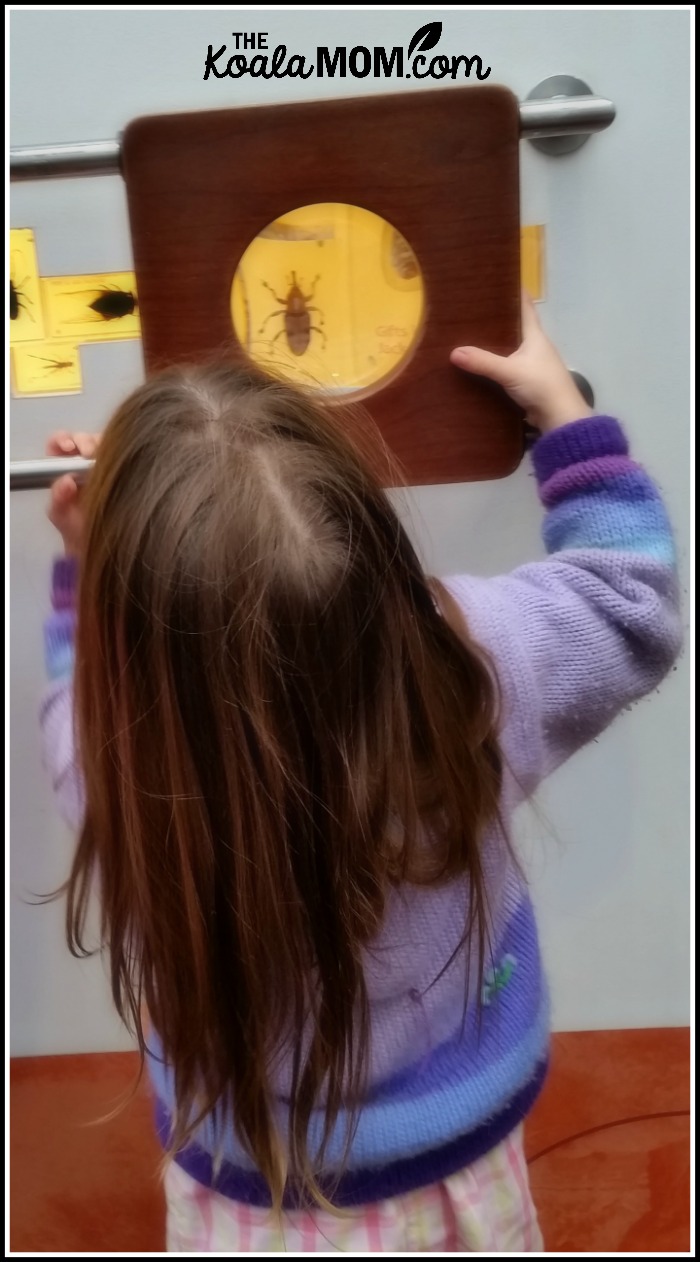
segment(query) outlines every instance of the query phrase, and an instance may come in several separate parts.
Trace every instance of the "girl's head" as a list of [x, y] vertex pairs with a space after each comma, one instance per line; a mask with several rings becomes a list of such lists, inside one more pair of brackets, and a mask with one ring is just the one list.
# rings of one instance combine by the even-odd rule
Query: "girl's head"
[[[472, 911], [464, 935], [484, 946], [485, 912], [479, 841], [497, 812], [500, 777], [493, 680], [442, 590], [428, 580], [371, 464], [339, 416], [296, 389], [246, 368], [224, 366], [170, 370], [145, 384], [119, 409], [104, 434], [86, 494], [86, 533], [81, 577], [76, 667], [77, 734], [86, 787], [86, 818], [69, 886], [69, 938], [80, 950], [91, 878], [98, 873], [116, 1003], [142, 1039], [141, 1006], [145, 1004], [174, 1072], [178, 1107], [172, 1147], [179, 1147], [213, 1106], [232, 1109], [241, 1136], [279, 1201], [286, 1172], [310, 1183], [323, 1155], [306, 1151], [310, 1111], [325, 1096], [328, 1135], [341, 1104], [352, 1106], [360, 1095], [369, 1033], [362, 955], [381, 923], [385, 897], [392, 883], [468, 876]], [[294, 1056], [288, 1151], [282, 1154], [273, 1122], [272, 1060], [285, 1046]]]

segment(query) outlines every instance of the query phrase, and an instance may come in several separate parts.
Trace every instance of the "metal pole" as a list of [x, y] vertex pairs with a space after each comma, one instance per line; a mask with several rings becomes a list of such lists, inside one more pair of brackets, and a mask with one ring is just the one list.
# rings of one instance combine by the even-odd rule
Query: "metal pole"
[[71, 177], [120, 174], [120, 144], [118, 140], [10, 148], [10, 177], [13, 182]]
[[[10, 179], [14, 182], [101, 175], [120, 174], [120, 141], [116, 140], [10, 148]], [[584, 136], [606, 129], [613, 121], [616, 113], [614, 103], [593, 94], [525, 101], [520, 104], [521, 135], [524, 140], [578, 135]]]
[[51, 458], [10, 462], [10, 490], [31, 490], [48, 488], [57, 479], [65, 474], [70, 474], [81, 480], [92, 467], [95, 461], [74, 457], [70, 458]]
[[616, 113], [615, 105], [607, 99], [592, 95], [577, 96], [538, 100], [527, 100], [520, 103], [521, 138], [530, 140], [563, 136], [587, 135], [605, 130], [614, 120]]

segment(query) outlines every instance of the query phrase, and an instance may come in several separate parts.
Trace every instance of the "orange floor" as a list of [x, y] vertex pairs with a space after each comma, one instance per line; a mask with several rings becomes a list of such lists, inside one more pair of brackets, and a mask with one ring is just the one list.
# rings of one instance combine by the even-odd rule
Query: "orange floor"
[[[532, 1186], [549, 1252], [684, 1252], [690, 1248], [689, 1083], [689, 1031], [679, 1029], [565, 1034], [554, 1037], [552, 1072], [526, 1129]], [[95, 1126], [96, 1119], [110, 1112], [133, 1081], [135, 1057], [117, 1054], [16, 1059], [11, 1062], [11, 1172], [10, 1235], [12, 1252], [158, 1252], [164, 1249], [164, 1210], [156, 1173], [158, 1150], [152, 1134], [150, 1105], [144, 1091], [115, 1119]]]

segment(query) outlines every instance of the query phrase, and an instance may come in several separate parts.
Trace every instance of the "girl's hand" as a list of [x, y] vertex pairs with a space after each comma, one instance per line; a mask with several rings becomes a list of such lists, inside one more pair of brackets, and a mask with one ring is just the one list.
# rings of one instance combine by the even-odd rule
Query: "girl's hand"
[[[78, 555], [82, 540], [83, 517], [81, 503], [81, 489], [74, 477], [70, 475], [65, 475], [57, 480], [51, 488], [50, 501], [47, 513], [49, 519], [62, 536], [66, 555]], [[100, 439], [100, 434], [77, 433], [73, 434], [61, 431], [53, 435], [47, 443], [46, 454], [53, 457], [59, 456], [72, 457], [80, 456], [87, 459], [94, 458]]]
[[523, 340], [518, 350], [509, 356], [503, 357], [478, 348], [462, 347], [454, 350], [450, 357], [452, 363], [469, 372], [489, 378], [503, 387], [510, 397], [526, 411], [528, 423], [544, 433], [570, 422], [593, 414], [559, 355], [542, 330], [533, 304], [528, 295], [523, 294], [522, 324]]

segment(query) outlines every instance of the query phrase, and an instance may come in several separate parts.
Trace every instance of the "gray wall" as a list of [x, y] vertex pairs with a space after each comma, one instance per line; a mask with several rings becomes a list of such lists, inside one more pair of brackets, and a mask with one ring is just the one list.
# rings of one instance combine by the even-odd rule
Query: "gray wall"
[[[620, 415], [630, 430], [637, 456], [648, 464], [666, 494], [677, 534], [687, 590], [689, 507], [689, 15], [681, 12], [450, 11], [162, 11], [15, 11], [11, 16], [11, 144], [20, 145], [112, 138], [136, 115], [414, 88], [415, 84], [360, 80], [202, 81], [206, 45], [230, 42], [231, 30], [268, 30], [270, 42], [309, 55], [317, 45], [404, 45], [423, 22], [443, 18], [442, 52], [480, 54], [493, 75], [523, 98], [539, 80], [556, 73], [576, 74], [616, 102], [619, 116], [611, 129], [573, 156], [551, 160], [522, 144], [522, 222], [547, 222], [549, 291], [541, 316], [571, 364], [590, 376], [600, 409]], [[557, 775], [519, 822], [519, 842], [530, 866], [554, 995], [555, 1024], [561, 1029], [685, 1024], [688, 1019], [688, 661], [683, 659], [664, 687]], [[65, 877], [72, 843], [58, 822], [40, 763], [36, 713], [43, 684], [42, 621], [48, 609], [48, 567], [57, 542], [44, 518], [45, 495], [27, 492], [11, 496], [11, 886], [12, 1052], [17, 1055], [115, 1049], [129, 1044], [113, 1016], [102, 963], [72, 961], [63, 943], [62, 904], [33, 907], [32, 895], [52, 889]], [[442, 573], [466, 570], [493, 574], [541, 554], [538, 510], [530, 471], [525, 466], [512, 479], [487, 485], [420, 488], [401, 501], [430, 566]], [[113, 271], [132, 267], [124, 191], [118, 177], [12, 186], [11, 226], [35, 229], [42, 275]], [[142, 379], [140, 344], [125, 342], [83, 347], [84, 393], [75, 397], [11, 402], [11, 457], [41, 455], [45, 438], [55, 427], [100, 428], [119, 399]]]

